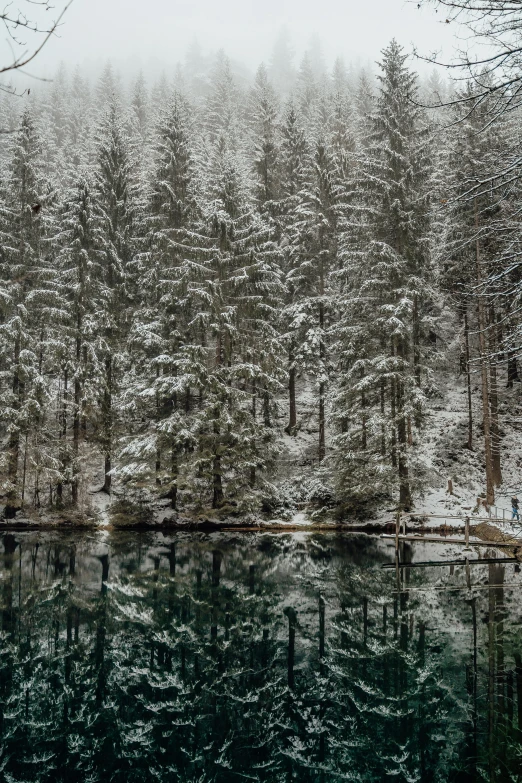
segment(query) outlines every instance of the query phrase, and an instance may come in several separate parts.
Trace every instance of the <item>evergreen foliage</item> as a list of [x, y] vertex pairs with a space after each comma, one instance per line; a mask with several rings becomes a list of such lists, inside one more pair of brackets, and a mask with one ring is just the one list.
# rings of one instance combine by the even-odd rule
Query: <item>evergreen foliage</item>
[[[328, 75], [318, 41], [313, 38], [297, 70], [284, 30], [267, 66], [261, 65], [249, 86], [222, 51], [210, 64], [194, 44], [172, 87], [165, 76], [149, 90], [142, 74], [126, 89], [109, 62], [92, 90], [78, 69], [70, 76], [63, 67], [42, 99], [33, 97], [21, 115], [3, 98], [4, 125], [19, 129], [7, 138], [0, 155], [0, 491], [11, 516], [21, 504], [86, 511], [89, 491], [167, 501], [175, 512], [228, 512], [279, 508], [293, 439], [310, 435], [307, 457], [318, 467], [308, 494], [321, 505], [370, 507], [378, 501], [412, 508], [430, 479], [424, 448], [429, 397], [437, 393], [435, 367], [442, 357], [441, 316], [449, 311], [460, 329], [461, 364], [472, 400], [472, 362], [480, 363], [487, 501], [502, 480], [499, 387], [504, 364], [509, 388], [518, 380], [520, 271], [518, 262], [520, 193], [517, 176], [518, 112], [504, 115], [494, 130], [482, 130], [490, 107], [479, 106], [463, 119], [451, 109], [429, 113], [419, 108], [419, 96], [447, 89], [432, 76], [421, 87], [395, 40], [383, 52], [376, 80], [347, 68], [339, 59]], [[476, 441], [470, 403], [468, 447]]]

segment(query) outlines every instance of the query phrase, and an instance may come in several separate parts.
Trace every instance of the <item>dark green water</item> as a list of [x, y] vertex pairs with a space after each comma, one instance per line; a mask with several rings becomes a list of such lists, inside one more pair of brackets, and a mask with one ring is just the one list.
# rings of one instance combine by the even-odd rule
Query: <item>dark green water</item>
[[[386, 571], [381, 564], [393, 562], [394, 551], [381, 540], [356, 535], [138, 534], [110, 535], [4, 534], [0, 557], [2, 642], [0, 660], [0, 781], [12, 782], [205, 781], [522, 781], [522, 577], [514, 563], [473, 565], [469, 570], [473, 589], [467, 590], [464, 565]], [[440, 560], [462, 555], [448, 546], [421, 544], [401, 550], [402, 561]]]

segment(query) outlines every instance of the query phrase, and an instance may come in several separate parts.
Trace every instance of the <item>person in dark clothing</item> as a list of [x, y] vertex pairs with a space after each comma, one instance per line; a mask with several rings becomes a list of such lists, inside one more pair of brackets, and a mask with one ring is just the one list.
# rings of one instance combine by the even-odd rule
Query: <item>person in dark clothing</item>
[[511, 500], [512, 508], [512, 520], [516, 518], [518, 522], [519, 520], [520, 522], [519, 511], [519, 502], [517, 496], [513, 496]]

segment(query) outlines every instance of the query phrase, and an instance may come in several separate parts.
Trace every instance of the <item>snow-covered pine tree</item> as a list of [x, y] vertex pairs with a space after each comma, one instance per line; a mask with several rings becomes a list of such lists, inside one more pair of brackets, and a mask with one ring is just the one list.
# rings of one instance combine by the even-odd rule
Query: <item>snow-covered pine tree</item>
[[316, 131], [318, 122], [320, 92], [316, 75], [312, 66], [311, 58], [309, 53], [305, 51], [297, 76], [295, 93], [301, 117], [308, 135], [310, 135]]
[[35, 484], [35, 504], [39, 504], [39, 481], [40, 461], [38, 453], [41, 438], [45, 437], [43, 430], [43, 419], [45, 411], [45, 383], [42, 377], [46, 328], [44, 317], [39, 306], [37, 291], [46, 267], [43, 257], [42, 240], [44, 232], [42, 202], [50, 194], [43, 178], [40, 143], [31, 113], [27, 109], [22, 116], [21, 125], [12, 146], [12, 154], [0, 204], [0, 237], [1, 311], [0, 361], [3, 404], [0, 409], [4, 443], [1, 465], [2, 477], [2, 492], [8, 499], [8, 509], [15, 509], [24, 500], [26, 479], [29, 437], [34, 454]]
[[325, 139], [320, 137], [313, 146], [311, 156], [307, 162], [303, 184], [298, 196], [293, 222], [290, 254], [291, 258], [291, 268], [288, 274], [288, 285], [293, 290], [295, 298], [288, 311], [290, 316], [296, 355], [303, 369], [313, 378], [317, 388], [318, 402], [318, 457], [321, 462], [326, 452], [326, 438], [325, 434], [327, 382], [329, 378], [327, 336], [330, 319], [332, 292], [330, 286], [337, 263], [337, 235], [339, 214], [336, 187], [336, 170], [335, 161]]
[[[98, 354], [99, 314], [104, 305], [103, 275], [99, 256], [95, 251], [97, 244], [97, 222], [94, 211], [93, 194], [93, 185], [88, 176], [84, 175], [68, 187], [58, 220], [58, 234], [53, 237], [53, 243], [59, 246], [56, 286], [64, 304], [61, 341], [64, 345], [62, 350], [61, 363], [63, 378], [63, 402], [60, 414], [63, 429], [61, 434], [62, 440], [60, 446], [63, 477], [67, 479], [71, 492], [70, 500], [73, 506], [78, 506], [84, 464], [81, 453], [82, 443], [96, 418], [98, 399], [97, 382], [101, 374]], [[62, 477], [57, 486], [57, 501], [65, 504]], [[68, 436], [72, 425], [72, 442]]]
[[230, 145], [237, 149], [242, 140], [240, 124], [242, 96], [232, 73], [230, 61], [221, 49], [218, 54], [211, 74], [210, 85], [211, 89], [206, 101], [205, 123], [210, 140], [214, 143], [219, 139], [222, 134], [226, 134]]
[[131, 173], [130, 145], [119, 103], [114, 96], [109, 102], [98, 129], [97, 156], [94, 191], [96, 230], [96, 251], [100, 265], [104, 291], [99, 315], [98, 358], [102, 368], [100, 408], [98, 428], [98, 438], [104, 457], [104, 491], [110, 494], [113, 464], [117, 433], [118, 407], [115, 403], [115, 397], [118, 393], [125, 355], [124, 347], [126, 343], [137, 295], [137, 281], [133, 273], [133, 260], [135, 252], [134, 213], [136, 200]]
[[305, 180], [308, 147], [301, 120], [294, 102], [290, 101], [285, 108], [281, 130], [280, 171], [280, 190], [281, 198], [277, 221], [281, 238], [280, 245], [284, 255], [284, 269], [286, 280], [285, 308], [283, 314], [283, 328], [284, 344], [287, 352], [288, 390], [288, 413], [289, 419], [286, 431], [291, 435], [295, 435], [298, 424], [296, 398], [296, 381], [299, 370], [300, 360], [298, 353], [298, 338], [296, 333], [300, 324], [294, 320], [292, 308], [296, 301], [297, 293], [293, 284], [289, 278], [294, 257], [292, 251], [296, 234], [297, 211], [301, 189]]
[[405, 67], [406, 55], [393, 40], [383, 52], [375, 110], [368, 121], [368, 146], [363, 148], [357, 182], [361, 197], [352, 204], [350, 223], [343, 237], [342, 255], [346, 278], [337, 330], [339, 336], [340, 380], [335, 403], [339, 431], [335, 441], [335, 465], [340, 495], [360, 499], [388, 493], [398, 484], [400, 508], [410, 508], [412, 501], [411, 455], [417, 431], [422, 421], [424, 358], [422, 324], [430, 294], [430, 263], [427, 250], [427, 216], [426, 185], [428, 173], [426, 151], [427, 140], [422, 116], [414, 101], [416, 89], [415, 76]]
[[289, 32], [287, 28], [283, 27], [280, 31], [275, 42], [269, 64], [269, 75], [274, 84], [277, 91], [283, 98], [287, 98], [293, 88], [296, 74], [293, 64], [294, 53], [291, 45]]
[[214, 252], [210, 264], [210, 317], [209, 328], [213, 346], [206, 402], [201, 421], [200, 434], [203, 453], [207, 455], [205, 468], [212, 477], [213, 507], [223, 505], [226, 488], [228, 498], [237, 502], [249, 496], [270, 463], [275, 432], [265, 407], [262, 418], [258, 415], [256, 403], [260, 388], [269, 395], [278, 389], [281, 375], [279, 335], [276, 327], [278, 315], [277, 310], [283, 290], [277, 249], [271, 239], [269, 229], [261, 217], [253, 212], [248, 192], [246, 170], [225, 130], [213, 146], [207, 177], [209, 185], [206, 217], [214, 243]]
[[[493, 129], [488, 124], [488, 102], [470, 112], [458, 110], [459, 133], [447, 142], [446, 165], [442, 172], [453, 199], [440, 199], [435, 211], [439, 225], [443, 226], [445, 243], [439, 243], [437, 250], [444, 289], [453, 302], [461, 318], [464, 341], [462, 363], [466, 370], [469, 408], [468, 445], [472, 447], [471, 373], [475, 342], [480, 366], [487, 503], [494, 503], [494, 488], [502, 484], [498, 372], [506, 349], [508, 377], [516, 377], [516, 340], [511, 332], [517, 331], [517, 317], [513, 318], [514, 302], [513, 293], [517, 290], [519, 274], [517, 256], [519, 238], [517, 213], [519, 200], [518, 181], [510, 176], [498, 176], [497, 172], [514, 164], [509, 152], [513, 147], [513, 134], [518, 135], [518, 118], [504, 115]], [[469, 97], [473, 88], [469, 85], [462, 97]]]
[[[252, 145], [254, 149], [254, 192], [258, 211], [270, 229], [273, 240], [279, 240], [281, 236], [281, 161], [280, 157], [281, 137], [279, 122], [279, 103], [273, 87], [269, 81], [265, 66], [261, 65], [256, 75], [255, 83], [250, 95], [249, 108], [249, 118], [252, 136]], [[263, 407], [265, 420], [269, 423], [271, 402], [268, 390], [264, 389], [263, 394]], [[281, 252], [281, 262], [284, 257]], [[282, 320], [279, 326], [282, 327]]]
[[88, 82], [82, 75], [80, 68], [76, 68], [71, 79], [68, 101], [66, 105], [66, 142], [64, 153], [69, 176], [73, 179], [77, 177], [78, 171], [89, 164], [94, 156], [92, 127], [93, 123], [93, 108], [91, 104], [91, 95]]
[[178, 94], [165, 109], [156, 133], [155, 169], [148, 185], [138, 263], [141, 295], [139, 305], [135, 311], [130, 336], [133, 358], [126, 381], [127, 391], [124, 402], [133, 410], [134, 432], [128, 434], [122, 454], [125, 464], [121, 475], [127, 480], [151, 481], [170, 498], [172, 507], [176, 509], [180, 472], [191, 485], [192, 462], [196, 441], [191, 428], [194, 409], [202, 402], [201, 394], [205, 379], [205, 352], [208, 305], [205, 287], [209, 239], [201, 233], [201, 215], [197, 200], [197, 178], [191, 139], [191, 118], [186, 101]]
[[266, 67], [262, 64], [257, 71], [255, 81], [249, 97], [248, 115], [252, 138], [252, 145], [254, 152], [255, 185], [256, 197], [261, 212], [266, 215], [273, 215], [277, 213], [280, 196], [280, 178], [279, 157], [280, 137], [278, 124], [279, 116], [279, 109], [277, 96], [273, 87], [269, 81]]

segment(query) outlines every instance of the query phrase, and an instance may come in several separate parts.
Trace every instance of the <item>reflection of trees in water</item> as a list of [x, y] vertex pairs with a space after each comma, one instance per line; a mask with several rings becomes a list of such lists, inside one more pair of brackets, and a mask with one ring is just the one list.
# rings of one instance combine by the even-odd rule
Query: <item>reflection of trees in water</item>
[[[389, 557], [376, 541], [366, 538], [316, 535], [302, 542], [291, 536], [130, 536], [111, 538], [109, 547], [81, 538], [4, 537], [1, 586], [3, 651], [0, 660], [0, 709], [3, 775], [14, 781], [229, 781], [244, 778], [261, 781], [381, 781], [391, 774], [395, 780], [521, 780], [522, 676], [520, 637], [507, 620], [513, 593], [497, 588], [504, 580], [504, 566], [489, 566], [490, 590], [475, 591], [467, 602], [460, 594], [414, 592], [434, 575], [403, 570], [398, 575], [375, 566]], [[455, 639], [447, 637], [450, 623], [459, 628]], [[406, 547], [401, 553], [403, 563], [411, 554]]]

